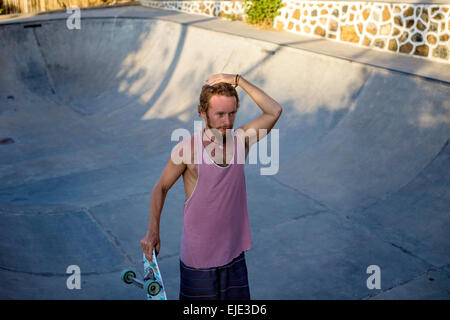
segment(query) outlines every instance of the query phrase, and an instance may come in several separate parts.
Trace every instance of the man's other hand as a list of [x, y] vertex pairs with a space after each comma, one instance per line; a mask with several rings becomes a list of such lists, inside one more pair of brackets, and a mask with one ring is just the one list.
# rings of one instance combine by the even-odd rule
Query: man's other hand
[[147, 233], [141, 240], [141, 245], [144, 255], [145, 253], [146, 259], [150, 262], [152, 262], [152, 253], [154, 247], [157, 255], [159, 254], [160, 248], [160, 241], [159, 234], [157, 233], [151, 233], [147, 232]]

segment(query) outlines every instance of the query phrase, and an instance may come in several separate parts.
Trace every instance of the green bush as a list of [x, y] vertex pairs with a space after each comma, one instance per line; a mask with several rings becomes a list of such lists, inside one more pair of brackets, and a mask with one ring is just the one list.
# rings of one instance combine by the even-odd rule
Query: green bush
[[278, 11], [282, 6], [282, 0], [245, 0], [246, 8], [245, 12], [247, 15], [247, 21], [251, 24], [259, 24], [272, 25], [275, 17], [279, 15]]

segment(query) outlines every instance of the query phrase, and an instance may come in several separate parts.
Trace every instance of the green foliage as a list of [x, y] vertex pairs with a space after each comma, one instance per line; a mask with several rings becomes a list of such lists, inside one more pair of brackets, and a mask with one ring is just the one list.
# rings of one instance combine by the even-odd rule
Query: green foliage
[[225, 14], [225, 17], [228, 19], [232, 21], [236, 21], [237, 20], [237, 16], [233, 13], [234, 14]]
[[247, 21], [251, 24], [259, 24], [272, 25], [275, 17], [279, 15], [278, 11], [282, 6], [282, 0], [245, 0], [246, 8], [245, 12], [247, 15]]

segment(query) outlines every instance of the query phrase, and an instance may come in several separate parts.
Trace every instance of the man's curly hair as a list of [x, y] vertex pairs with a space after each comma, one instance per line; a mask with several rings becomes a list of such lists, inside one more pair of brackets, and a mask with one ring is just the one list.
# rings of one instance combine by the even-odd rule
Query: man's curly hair
[[199, 100], [198, 110], [198, 114], [201, 115], [201, 111], [207, 113], [210, 106], [210, 100], [213, 95], [231, 96], [230, 97], [234, 96], [236, 100], [236, 111], [239, 107], [239, 98], [236, 90], [233, 85], [226, 83], [218, 83], [212, 86], [208, 85], [203, 85]]

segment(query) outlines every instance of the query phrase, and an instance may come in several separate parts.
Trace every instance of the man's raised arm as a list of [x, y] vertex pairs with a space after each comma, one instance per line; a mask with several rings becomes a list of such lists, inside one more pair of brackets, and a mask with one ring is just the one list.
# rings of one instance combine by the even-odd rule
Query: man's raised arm
[[241, 76], [230, 74], [216, 74], [207, 78], [205, 82], [209, 85], [213, 85], [216, 83], [225, 82], [234, 85], [238, 85], [249, 95], [262, 111], [262, 114], [251, 121], [239, 127], [245, 132], [243, 133], [250, 139], [246, 142], [248, 149], [255, 143], [262, 139], [266, 135], [270, 132], [279, 118], [282, 112], [282, 108], [280, 104], [260, 89]]

